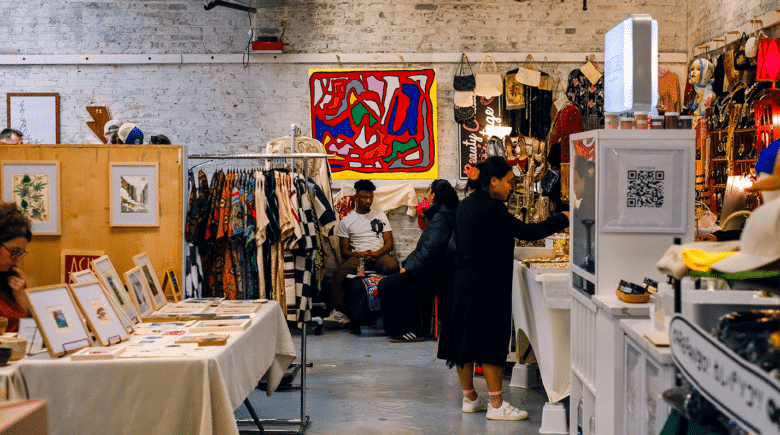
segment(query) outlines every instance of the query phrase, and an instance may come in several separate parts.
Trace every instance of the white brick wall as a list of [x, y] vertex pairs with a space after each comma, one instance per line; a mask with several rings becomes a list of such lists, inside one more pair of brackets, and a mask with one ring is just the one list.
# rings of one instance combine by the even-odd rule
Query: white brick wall
[[[715, 37], [721, 37], [727, 32], [737, 28], [766, 13], [780, 9], [780, 3], [776, 0], [708, 0], [704, 2], [689, 2], [688, 11], [688, 26], [689, 53], [692, 53], [692, 48], [703, 43], [710, 41]], [[765, 22], [765, 26], [773, 23]]]

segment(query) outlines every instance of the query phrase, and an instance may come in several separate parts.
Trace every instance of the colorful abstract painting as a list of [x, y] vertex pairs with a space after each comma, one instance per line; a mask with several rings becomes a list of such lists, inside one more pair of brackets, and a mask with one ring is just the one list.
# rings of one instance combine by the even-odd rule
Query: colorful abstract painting
[[311, 109], [313, 137], [322, 142], [327, 153], [333, 155], [329, 160], [334, 179], [433, 179], [438, 178], [435, 70], [430, 69], [415, 70], [310, 70]]

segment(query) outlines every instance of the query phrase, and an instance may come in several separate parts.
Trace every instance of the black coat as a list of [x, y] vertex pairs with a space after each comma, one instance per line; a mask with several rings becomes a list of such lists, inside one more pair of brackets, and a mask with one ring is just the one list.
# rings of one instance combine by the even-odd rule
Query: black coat
[[438, 357], [458, 366], [471, 362], [484, 363], [501, 366], [505, 364], [511, 329], [512, 299], [512, 282], [514, 262], [514, 239], [529, 240], [541, 239], [560, 231], [569, 226], [568, 218], [562, 214], [555, 214], [542, 223], [525, 224], [509, 213], [503, 201], [491, 198], [485, 191], [477, 190], [462, 201], [457, 211], [455, 271], [451, 297], [444, 299], [445, 306], [442, 315], [442, 327], [439, 346]]
[[402, 266], [409, 272], [427, 272], [431, 271], [442, 272], [450, 270], [454, 256], [454, 244], [449, 244], [455, 228], [455, 218], [456, 210], [440, 203], [436, 203], [428, 209], [424, 213], [429, 222], [423, 231], [414, 250], [405, 259]]

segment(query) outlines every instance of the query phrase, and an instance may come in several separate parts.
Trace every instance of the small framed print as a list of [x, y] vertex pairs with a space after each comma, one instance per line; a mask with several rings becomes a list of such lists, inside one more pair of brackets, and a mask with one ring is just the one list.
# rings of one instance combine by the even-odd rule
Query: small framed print
[[[108, 293], [108, 290], [103, 282], [100, 281], [91, 269], [87, 269], [69, 274], [71, 284], [85, 283], [90, 282], [98, 282]], [[109, 301], [114, 308], [118, 313], [120, 320], [128, 333], [134, 330], [132, 322], [117, 304], [116, 297], [109, 296]]]
[[107, 289], [121, 310], [132, 323], [140, 323], [140, 314], [137, 310], [124, 287], [121, 279], [107, 255], [91, 261], [92, 268], [95, 274]]
[[101, 346], [108, 346], [126, 340], [128, 337], [127, 331], [121, 321], [120, 316], [114, 308], [114, 306], [110, 301], [108, 291], [97, 281], [72, 284], [71, 289], [77, 303], [83, 313], [91, 329], [95, 334], [97, 340]]
[[148, 315], [154, 311], [151, 292], [148, 287], [147, 281], [140, 266], [137, 266], [124, 273], [125, 280], [128, 286], [130, 297], [141, 317]]
[[149, 163], [138, 163], [126, 162], [122, 163], [112, 162], [110, 166], [110, 178], [111, 182], [110, 195], [110, 225], [121, 227], [159, 227], [158, 180], [158, 166], [157, 162]]
[[143, 252], [133, 257], [134, 264], [139, 267], [140, 267], [147, 282], [152, 298], [151, 302], [152, 302], [154, 310], [158, 310], [167, 304], [163, 289], [160, 285], [156, 274], [149, 258], [146, 252]]
[[[173, 269], [169, 267], [164, 274], [164, 278], [162, 286], [164, 294], [170, 294], [172, 298], [175, 303], [182, 301], [182, 294], [176, 277]], [[170, 291], [168, 290], [170, 286]]]
[[59, 93], [7, 93], [7, 127], [19, 130], [23, 133], [23, 144], [60, 144]]
[[3, 201], [16, 203], [21, 209], [32, 221], [32, 234], [37, 235], [61, 235], [60, 204], [60, 191], [59, 184], [60, 166], [58, 161], [3, 161], [2, 166], [2, 179]]
[[85, 327], [67, 284], [59, 284], [50, 286], [25, 289], [26, 294], [31, 306], [31, 311], [41, 333], [49, 354], [53, 359], [93, 345], [92, 340]]
[[234, 320], [204, 320], [200, 321], [191, 327], [189, 331], [191, 333], [214, 332], [228, 332], [243, 331], [248, 328], [252, 321], [251, 319], [238, 319]]
[[90, 269], [80, 270], [80, 271], [69, 274], [69, 279], [71, 284], [83, 283], [85, 282], [98, 281], [98, 279], [94, 272]]

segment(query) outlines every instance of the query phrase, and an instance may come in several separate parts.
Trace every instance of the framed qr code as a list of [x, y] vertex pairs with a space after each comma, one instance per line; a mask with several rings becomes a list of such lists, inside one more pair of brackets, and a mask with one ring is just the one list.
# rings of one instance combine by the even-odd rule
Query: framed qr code
[[687, 209], [690, 193], [685, 190], [686, 182], [691, 165], [689, 151], [685, 146], [657, 145], [642, 147], [632, 146], [606, 146], [600, 171], [600, 203], [599, 230], [605, 232], [683, 233], [687, 231]]

